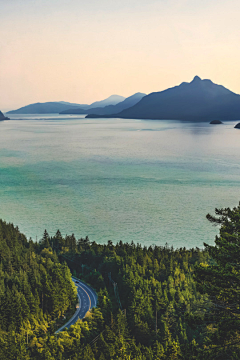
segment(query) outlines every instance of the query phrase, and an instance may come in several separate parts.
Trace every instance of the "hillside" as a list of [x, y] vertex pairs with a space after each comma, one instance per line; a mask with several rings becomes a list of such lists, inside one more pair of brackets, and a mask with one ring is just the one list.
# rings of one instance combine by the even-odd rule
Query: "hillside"
[[[59, 260], [50, 247], [48, 235], [46, 231], [40, 243], [34, 243], [31, 239], [29, 240], [15, 227], [0, 220], [0, 359], [34, 359], [38, 358], [34, 354], [35, 348], [42, 347], [41, 342], [41, 337], [48, 331], [53, 333], [57, 320], [62, 318], [63, 314], [70, 308], [75, 309], [76, 297], [76, 289], [71, 279], [71, 274], [66, 264], [60, 264]], [[32, 350], [31, 358], [26, 352], [29, 346]]]
[[[189, 359], [193, 344], [195, 352], [201, 347], [203, 339], [201, 329], [192, 330], [185, 318], [186, 312], [190, 315], [196, 305], [201, 306], [205, 298], [197, 292], [192, 274], [194, 265], [208, 260], [208, 255], [205, 251], [181, 249], [177, 251], [167, 247], [143, 247], [139, 244], [125, 244], [121, 242], [114, 246], [110, 240], [107, 244], [91, 243], [87, 237], [76, 240], [73, 234], [63, 238], [58, 230], [54, 237], [49, 237], [46, 231], [39, 244], [29, 241], [15, 228], [0, 221], [0, 259], [2, 263], [0, 285], [0, 320], [0, 359], [44, 360], [49, 359], [76, 360], [80, 359], [105, 360], [126, 358], [143, 360], [164, 359]], [[71, 282], [69, 267], [74, 275], [93, 285], [98, 293], [98, 307], [92, 310], [86, 319], [77, 321], [68, 331], [62, 331], [55, 338], [54, 331], [54, 321], [64, 313], [74, 299], [74, 292]], [[98, 335], [98, 340], [92, 348], [91, 344]], [[123, 313], [120, 309], [127, 309]]]
[[215, 119], [222, 120], [240, 120], [240, 96], [220, 85], [215, 84], [210, 80], [201, 80], [197, 75], [190, 83], [184, 82], [178, 86], [159, 92], [152, 93], [146, 96], [137, 104], [113, 116], [115, 117], [126, 118], [157, 119], [161, 120], [166, 119], [172, 120], [203, 121], [210, 121]]
[[[215, 237], [216, 247], [205, 244], [206, 250], [180, 248], [175, 250], [167, 246], [155, 246], [143, 247], [139, 244], [118, 242], [115, 246], [110, 239], [105, 245], [89, 241], [88, 237], [77, 239], [73, 235], [62, 237], [60, 230], [51, 238], [46, 231], [38, 244], [26, 238], [17, 228], [0, 220], [0, 359], [39, 360], [53, 359], [72, 360], [84, 359], [99, 360], [125, 359], [142, 360], [183, 360], [240, 359], [238, 302], [239, 292], [239, 258], [237, 250], [239, 246], [239, 224], [240, 206], [232, 209], [215, 209], [216, 217], [208, 214], [207, 218], [210, 222], [220, 225], [220, 236]], [[75, 293], [69, 268], [77, 278], [89, 283], [97, 290], [98, 296], [97, 308], [92, 309], [86, 318], [78, 321], [67, 330], [54, 334], [56, 321], [74, 303]]]

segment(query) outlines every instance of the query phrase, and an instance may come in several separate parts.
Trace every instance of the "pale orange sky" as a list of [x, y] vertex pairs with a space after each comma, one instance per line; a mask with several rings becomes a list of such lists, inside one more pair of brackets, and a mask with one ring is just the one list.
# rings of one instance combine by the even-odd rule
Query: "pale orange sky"
[[57, 101], [67, 101], [81, 103], [88, 103], [106, 98], [112, 94], [119, 94], [127, 97], [138, 91], [148, 93], [155, 91], [160, 91], [185, 81], [190, 81], [197, 74], [202, 78], [208, 78], [217, 83], [225, 86], [236, 93], [240, 93], [240, 73], [239, 69], [240, 59], [240, 24], [239, 20], [240, 0], [147, 0], [90, 0], [86, 1], [78, 0], [0, 0], [0, 109], [4, 110], [17, 108], [34, 102]]

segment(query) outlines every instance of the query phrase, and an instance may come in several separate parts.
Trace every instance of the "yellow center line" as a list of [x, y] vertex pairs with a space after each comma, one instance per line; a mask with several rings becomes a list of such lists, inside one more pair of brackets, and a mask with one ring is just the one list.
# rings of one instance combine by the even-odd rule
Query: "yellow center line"
[[78, 285], [87, 295], [89, 299], [90, 304], [88, 312], [91, 308], [91, 300], [89, 295], [85, 289], [81, 286], [78, 284]]

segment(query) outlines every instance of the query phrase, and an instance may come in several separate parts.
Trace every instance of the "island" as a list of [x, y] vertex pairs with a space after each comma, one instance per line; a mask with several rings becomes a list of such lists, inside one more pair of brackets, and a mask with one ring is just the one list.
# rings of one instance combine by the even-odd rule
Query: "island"
[[0, 110], [0, 121], [6, 120], [10, 120], [10, 118], [4, 116], [4, 115]]
[[212, 124], [222, 124], [224, 123], [219, 120], [213, 120], [209, 123]]
[[116, 118], [133, 119], [158, 120], [176, 120], [196, 122], [209, 122], [217, 119], [221, 121], [227, 121], [234, 120], [239, 121], [240, 117], [240, 95], [234, 93], [223, 86], [214, 83], [208, 79], [202, 79], [197, 75], [190, 83], [183, 82], [179, 85], [162, 91], [151, 93], [145, 96], [133, 106], [114, 114], [109, 114], [108, 117]]

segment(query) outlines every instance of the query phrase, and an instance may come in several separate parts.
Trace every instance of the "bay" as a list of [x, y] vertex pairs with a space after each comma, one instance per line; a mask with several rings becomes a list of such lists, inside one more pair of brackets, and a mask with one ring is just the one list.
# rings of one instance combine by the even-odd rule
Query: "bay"
[[163, 121], [116, 119], [86, 119], [82, 116], [50, 115], [12, 115], [10, 121], [0, 122], [0, 217], [8, 222], [12, 222], [29, 237], [40, 239], [45, 228], [52, 236], [59, 228], [63, 235], [73, 233], [79, 238], [88, 235], [91, 241], [102, 243], [111, 240], [115, 243], [119, 241], [140, 243], [148, 246], [153, 244], [160, 245], [167, 243], [175, 248], [184, 247], [203, 247], [203, 241], [212, 244], [219, 229], [209, 224], [205, 217], [208, 212], [213, 214], [216, 207], [232, 207], [237, 205], [240, 199], [239, 187], [240, 183], [240, 131], [234, 128], [235, 122], [228, 122], [222, 125], [211, 125], [207, 123], [185, 123], [177, 121]]

